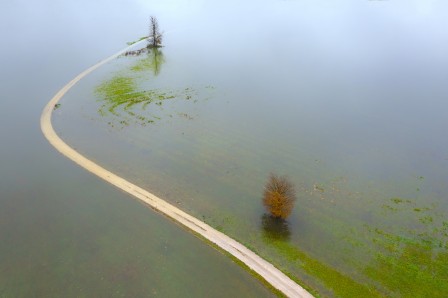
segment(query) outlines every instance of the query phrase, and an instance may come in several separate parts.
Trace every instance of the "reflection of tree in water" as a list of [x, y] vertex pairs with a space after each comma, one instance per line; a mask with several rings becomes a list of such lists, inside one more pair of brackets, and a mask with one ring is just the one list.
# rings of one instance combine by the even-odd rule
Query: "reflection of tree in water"
[[135, 65], [131, 67], [131, 70], [139, 72], [144, 71], [152, 71], [155, 76], [156, 76], [160, 73], [161, 69], [161, 67], [165, 61], [163, 53], [159, 48], [152, 48], [150, 49], [144, 49], [146, 50], [141, 53], [142, 54], [146, 52], [146, 56], [145, 58], [138, 61]]
[[285, 220], [281, 218], [277, 218], [267, 214], [263, 214], [261, 218], [261, 224], [262, 228], [263, 236], [269, 239], [276, 240], [288, 241], [290, 239], [291, 231], [290, 233], [289, 223]]
[[161, 65], [165, 62], [163, 54], [161, 50], [158, 49], [160, 48], [153, 48], [148, 55], [152, 61], [154, 75], [158, 75], [160, 72]]

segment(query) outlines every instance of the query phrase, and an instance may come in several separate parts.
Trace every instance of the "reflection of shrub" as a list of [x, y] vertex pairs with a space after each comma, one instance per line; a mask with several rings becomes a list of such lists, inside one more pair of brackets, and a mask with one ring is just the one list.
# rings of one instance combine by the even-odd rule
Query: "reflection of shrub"
[[285, 241], [289, 240], [290, 236], [290, 232], [289, 225], [287, 221], [281, 218], [272, 216], [267, 214], [264, 214], [261, 219], [263, 221], [261, 222], [262, 226], [263, 236], [268, 239]]
[[285, 219], [289, 216], [293, 208], [296, 199], [294, 187], [292, 183], [284, 176], [280, 177], [276, 175], [271, 174], [268, 181], [265, 186], [263, 201], [263, 204], [273, 217]]

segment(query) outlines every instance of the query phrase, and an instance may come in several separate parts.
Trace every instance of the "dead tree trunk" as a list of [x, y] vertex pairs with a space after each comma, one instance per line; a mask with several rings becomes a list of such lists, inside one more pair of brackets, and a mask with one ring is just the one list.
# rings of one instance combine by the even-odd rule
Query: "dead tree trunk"
[[149, 33], [148, 42], [149, 42], [148, 47], [153, 48], [155, 48], [161, 46], [162, 40], [162, 34], [160, 33], [157, 19], [155, 17], [151, 16], [150, 19]]

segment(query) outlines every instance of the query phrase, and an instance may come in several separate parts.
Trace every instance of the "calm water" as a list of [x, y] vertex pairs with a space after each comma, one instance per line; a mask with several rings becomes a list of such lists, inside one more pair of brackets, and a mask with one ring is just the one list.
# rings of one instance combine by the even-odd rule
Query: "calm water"
[[71, 3], [64, 1], [15, 1], [1, 4], [0, 23], [2, 30], [2, 46], [0, 52], [0, 82], [1, 86], [0, 133], [1, 140], [0, 151], [0, 297], [185, 297], [186, 293], [194, 297], [273, 296], [262, 284], [228, 258], [188, 232], [124, 194], [89, 174], [61, 156], [49, 145], [40, 132], [39, 120], [42, 109], [55, 92], [76, 75], [97, 61], [122, 48], [124, 43], [144, 34], [149, 13], [159, 13], [175, 20], [176, 10], [172, 5], [151, 5], [147, 2], [112, 1], [79, 1]]
[[[121, 57], [85, 79], [63, 99], [61, 108], [56, 112], [55, 127], [67, 141], [86, 155], [245, 243], [294, 277], [323, 295], [348, 296], [443, 296], [447, 291], [448, 186], [448, 140], [444, 137], [448, 121], [446, 116], [448, 88], [446, 82], [448, 63], [447, 3], [440, 1], [320, 1], [267, 1], [260, 3], [215, 5], [196, 3], [188, 12], [184, 26], [173, 26], [174, 20], [160, 15], [161, 27], [167, 27], [164, 46], [156, 56], [154, 52], [137, 57]], [[277, 223], [265, 215], [260, 202], [264, 185], [270, 172], [288, 176], [296, 186], [298, 199], [294, 212], [286, 222]], [[97, 89], [123, 78], [133, 83], [132, 92], [152, 90], [152, 96], [162, 99], [147, 103], [117, 105]]]

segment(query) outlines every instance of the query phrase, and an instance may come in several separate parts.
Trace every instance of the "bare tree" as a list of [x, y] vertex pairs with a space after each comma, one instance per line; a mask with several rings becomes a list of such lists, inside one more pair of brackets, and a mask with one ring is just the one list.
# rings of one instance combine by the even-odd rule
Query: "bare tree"
[[153, 16], [150, 17], [149, 35], [148, 39], [149, 45], [148, 43], [148, 48], [153, 48], [160, 47], [162, 43], [162, 34], [160, 33], [157, 19]]
[[277, 218], [286, 219], [290, 214], [293, 208], [296, 197], [295, 193], [294, 186], [285, 176], [281, 177], [274, 174], [271, 174], [265, 186], [263, 201], [264, 205], [273, 217]]

